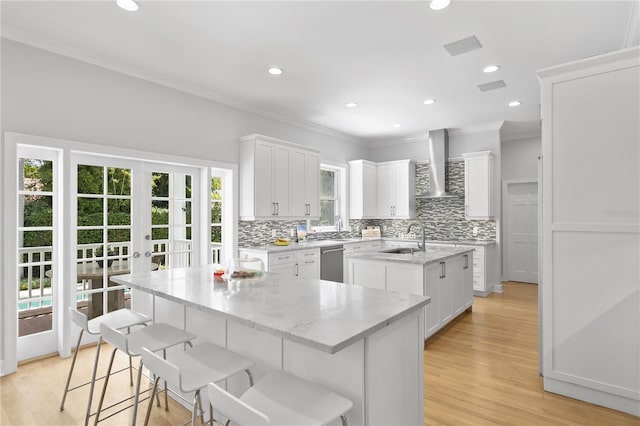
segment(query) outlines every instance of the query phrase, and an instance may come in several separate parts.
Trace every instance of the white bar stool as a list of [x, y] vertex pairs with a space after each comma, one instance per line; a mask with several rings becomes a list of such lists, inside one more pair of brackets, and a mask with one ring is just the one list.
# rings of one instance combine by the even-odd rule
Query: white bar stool
[[[85, 417], [85, 425], [87, 425], [91, 412], [92, 397], [95, 383], [102, 339], [100, 331], [100, 324], [104, 323], [115, 329], [127, 329], [130, 333], [130, 328], [136, 326], [145, 325], [152, 320], [147, 316], [129, 309], [121, 309], [113, 311], [89, 320], [86, 315], [71, 307], [68, 308], [72, 321], [81, 328], [69, 371], [60, 407], [60, 411], [64, 411], [64, 406], [68, 392], [81, 388], [89, 384], [90, 388], [88, 399], [87, 409]], [[100, 335], [97, 344], [91, 379], [92, 380], [70, 388], [70, 384], [84, 331], [90, 335]], [[131, 359], [129, 360], [130, 382], [133, 386], [133, 377]], [[125, 370], [125, 368], [114, 372], [114, 374]], [[100, 376], [97, 380], [104, 378]]]
[[352, 407], [352, 402], [344, 397], [298, 377], [282, 371], [277, 371], [266, 376], [243, 394], [239, 399], [213, 383], [208, 384], [208, 394], [210, 402], [218, 410], [228, 418], [226, 426], [232, 421], [240, 425], [260, 426], [265, 425], [325, 425], [340, 417], [343, 426], [348, 425], [345, 415]]
[[[179, 386], [180, 392], [187, 393], [195, 392], [193, 403], [193, 408], [191, 424], [195, 425], [198, 409], [202, 424], [204, 422], [203, 417], [204, 413], [201, 400], [201, 391], [211, 382], [219, 382], [243, 371], [248, 374], [250, 385], [253, 386], [253, 378], [249, 369], [254, 365], [253, 361], [229, 350], [209, 342], [205, 342], [181, 353], [169, 360], [164, 359], [146, 348], [142, 348], [142, 364], [156, 376], [151, 396], [152, 401], [156, 393], [158, 383], [161, 377], [175, 386]], [[144, 424], [147, 426], [153, 404], [149, 403]]]
[[[191, 344], [190, 340], [194, 340], [197, 336], [191, 333], [163, 323], [155, 323], [127, 335], [103, 323], [100, 327], [102, 338], [107, 342], [114, 346], [107, 372], [94, 423], [95, 426], [100, 420], [100, 416], [116, 352], [120, 350], [130, 357], [139, 356], [143, 347], [155, 352], [162, 350], [166, 358], [166, 349], [181, 344]], [[107, 409], [134, 398], [133, 404], [123, 408], [102, 419], [102, 421], [128, 408], [133, 407], [132, 425], [135, 425], [140, 392], [142, 369], [142, 359], [138, 371], [135, 395], [108, 406]], [[165, 394], [165, 405], [168, 400]]]

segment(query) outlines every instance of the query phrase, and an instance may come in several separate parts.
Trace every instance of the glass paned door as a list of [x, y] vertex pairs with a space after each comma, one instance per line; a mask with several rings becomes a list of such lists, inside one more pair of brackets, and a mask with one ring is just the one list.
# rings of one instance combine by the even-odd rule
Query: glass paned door
[[126, 167], [77, 163], [76, 169], [76, 210], [77, 214], [76, 255], [76, 305], [79, 310], [86, 313], [89, 319], [102, 315], [103, 313], [130, 306], [128, 289], [119, 286], [111, 280], [112, 276], [127, 273], [131, 271], [132, 225], [132, 178], [135, 166]]
[[17, 286], [17, 320], [18, 328], [17, 355], [18, 359], [28, 359], [55, 351], [57, 335], [57, 290], [54, 284], [53, 276], [55, 263], [54, 250], [57, 240], [58, 197], [57, 193], [58, 181], [58, 152], [46, 149], [38, 150], [19, 146], [17, 164], [17, 203], [18, 211], [16, 228], [17, 234], [17, 269], [15, 286]]
[[190, 267], [199, 254], [199, 242], [198, 233], [194, 232], [194, 226], [199, 223], [199, 204], [197, 195], [199, 191], [198, 178], [199, 171], [194, 168], [149, 164], [147, 167], [150, 186], [150, 215], [152, 248], [151, 252], [153, 268], [167, 269], [171, 268]]
[[52, 285], [53, 221], [54, 206], [53, 177], [53, 162], [34, 158], [20, 158], [19, 162], [18, 197], [19, 214], [18, 239], [18, 293], [19, 337], [51, 330], [53, 326], [53, 290]]

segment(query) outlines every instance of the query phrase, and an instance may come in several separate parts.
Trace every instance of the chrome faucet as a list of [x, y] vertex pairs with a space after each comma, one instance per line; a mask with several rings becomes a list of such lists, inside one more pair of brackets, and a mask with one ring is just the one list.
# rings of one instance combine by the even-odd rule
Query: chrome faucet
[[418, 249], [424, 251], [425, 251], [426, 244], [425, 246], [426, 239], [425, 232], [425, 228], [424, 224], [417, 222], [413, 222], [415, 223], [410, 223], [406, 232], [408, 235], [411, 231], [411, 229], [414, 225], [418, 225], [421, 227], [422, 231], [422, 243], [421, 245], [418, 241]]

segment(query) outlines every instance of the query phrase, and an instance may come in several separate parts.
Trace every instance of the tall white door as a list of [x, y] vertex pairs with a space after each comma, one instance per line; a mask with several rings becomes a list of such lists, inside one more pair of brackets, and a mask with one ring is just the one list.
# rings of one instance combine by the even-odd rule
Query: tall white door
[[538, 283], [538, 185], [535, 181], [525, 183], [510, 183], [506, 184], [505, 205], [505, 221], [507, 249], [505, 253], [506, 269], [506, 278], [511, 281]]

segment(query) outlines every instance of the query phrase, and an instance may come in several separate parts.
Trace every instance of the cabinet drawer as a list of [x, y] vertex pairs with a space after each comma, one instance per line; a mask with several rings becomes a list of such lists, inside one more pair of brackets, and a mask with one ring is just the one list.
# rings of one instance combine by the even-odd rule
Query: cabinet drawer
[[363, 251], [377, 250], [382, 247], [382, 241], [367, 241], [369, 242], [364, 242], [349, 244], [344, 245], [345, 252], [348, 253]]
[[306, 261], [315, 260], [319, 259], [320, 255], [320, 253], [319, 249], [310, 249], [308, 250], [300, 250], [295, 252], [295, 260], [300, 261]]
[[296, 255], [294, 251], [289, 252], [275, 253], [269, 255], [269, 266], [282, 264], [296, 261]]

